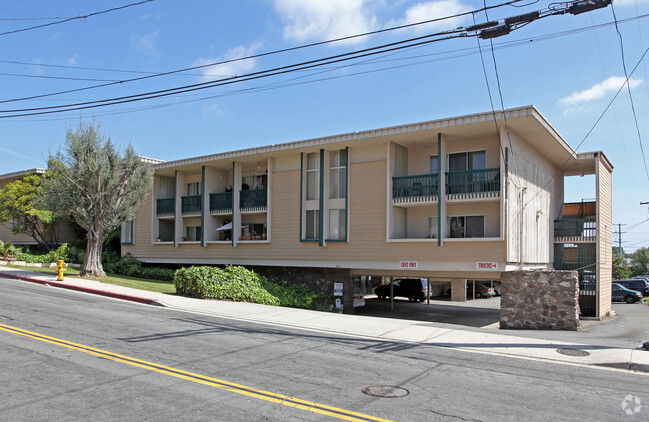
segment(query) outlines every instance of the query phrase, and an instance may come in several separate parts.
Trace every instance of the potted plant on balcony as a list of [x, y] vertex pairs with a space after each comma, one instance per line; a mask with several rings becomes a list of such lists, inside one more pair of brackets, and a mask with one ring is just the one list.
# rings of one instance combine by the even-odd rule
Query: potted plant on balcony
[[267, 240], [267, 235], [266, 233], [262, 233], [261, 237], [263, 241]]

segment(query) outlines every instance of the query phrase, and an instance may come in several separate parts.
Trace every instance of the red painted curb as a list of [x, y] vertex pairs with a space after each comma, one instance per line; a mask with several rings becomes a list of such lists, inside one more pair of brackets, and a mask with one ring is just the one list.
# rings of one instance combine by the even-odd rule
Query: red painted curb
[[158, 302], [152, 299], [144, 298], [122, 294], [98, 290], [60, 283], [52, 281], [41, 280], [33, 278], [14, 275], [0, 272], [0, 276], [8, 278], [12, 278], [39, 284], [71, 290], [100, 295], [113, 298], [151, 305], [158, 305]]

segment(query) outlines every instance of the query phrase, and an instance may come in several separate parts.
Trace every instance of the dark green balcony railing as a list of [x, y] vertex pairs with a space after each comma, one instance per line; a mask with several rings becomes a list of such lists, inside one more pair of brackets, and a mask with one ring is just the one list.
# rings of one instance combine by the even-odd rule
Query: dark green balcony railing
[[266, 210], [267, 206], [267, 189], [258, 189], [254, 190], [244, 190], [240, 191], [240, 209], [242, 212], [247, 211], [262, 211]]
[[554, 222], [554, 231], [555, 241], [566, 242], [596, 241], [597, 234], [596, 221], [595, 217], [589, 217], [587, 218], [567, 218], [556, 220]]
[[164, 198], [162, 199], [157, 199], [156, 213], [157, 217], [173, 217], [175, 214], [175, 198]]
[[210, 194], [210, 213], [216, 214], [217, 213], [231, 213], [233, 204], [233, 192], [224, 192], [222, 193], [214, 193]]
[[393, 177], [393, 199], [395, 203], [422, 202], [437, 200], [438, 194], [439, 174], [425, 174], [419, 175]]
[[196, 195], [194, 196], [185, 196], [181, 197], [181, 210], [183, 216], [188, 215], [200, 215], [202, 208], [202, 195]]
[[500, 168], [483, 169], [460, 171], [446, 172], [446, 194], [448, 199], [467, 199], [484, 198], [499, 197], [500, 193]]

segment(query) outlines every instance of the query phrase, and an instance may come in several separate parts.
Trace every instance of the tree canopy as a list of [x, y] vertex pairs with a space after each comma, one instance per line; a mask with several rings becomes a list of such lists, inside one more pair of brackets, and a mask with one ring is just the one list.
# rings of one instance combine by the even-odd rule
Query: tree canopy
[[42, 191], [42, 181], [49, 177], [47, 172], [43, 175], [29, 174], [8, 184], [0, 190], [0, 222], [5, 223], [12, 221], [11, 231], [15, 234], [24, 233], [43, 245], [50, 250], [57, 239], [48, 236], [48, 232], [60, 221], [60, 217], [55, 213], [43, 207], [39, 201]]
[[631, 256], [632, 267], [631, 268], [631, 272], [633, 276], [636, 276], [649, 274], [649, 249], [645, 248], [640, 248], [634, 252]]
[[140, 203], [144, 201], [150, 192], [153, 181], [153, 170], [150, 164], [143, 162], [129, 143], [122, 155], [108, 137], [99, 132], [99, 125], [94, 122], [81, 122], [76, 130], [68, 129], [63, 149], [49, 156], [48, 169], [51, 173], [51, 177], [44, 181], [45, 200], [49, 209], [68, 212], [79, 225], [87, 231], [86, 257], [81, 272], [81, 276], [105, 277], [101, 262], [102, 245], [106, 235], [116, 228], [123, 222], [133, 218]]

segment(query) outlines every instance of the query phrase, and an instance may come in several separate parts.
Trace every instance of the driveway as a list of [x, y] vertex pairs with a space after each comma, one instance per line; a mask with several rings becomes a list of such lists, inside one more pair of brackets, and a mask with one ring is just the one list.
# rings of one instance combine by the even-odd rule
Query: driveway
[[425, 302], [421, 303], [411, 303], [406, 299], [394, 298], [394, 311], [390, 311], [390, 300], [380, 300], [374, 296], [365, 296], [366, 306], [355, 309], [355, 314], [360, 315], [378, 317], [404, 319], [440, 323], [455, 324], [474, 327], [486, 327], [499, 323], [500, 313], [500, 298], [477, 299], [464, 302], [452, 302], [448, 300], [431, 300], [429, 305]]
[[370, 295], [366, 300], [366, 307], [355, 308], [355, 314], [360, 315], [387, 318], [407, 319], [425, 322], [452, 324], [494, 330], [500, 334], [569, 342], [625, 348], [634, 348], [649, 340], [649, 306], [642, 304], [613, 303], [612, 308], [615, 314], [601, 321], [593, 320], [580, 320], [581, 331], [541, 330], [499, 330], [500, 306], [500, 298], [477, 299], [464, 302], [452, 302], [448, 300], [431, 300], [430, 304], [422, 303], [411, 303], [406, 299], [394, 298], [394, 311], [390, 310], [390, 300], [380, 300]]

